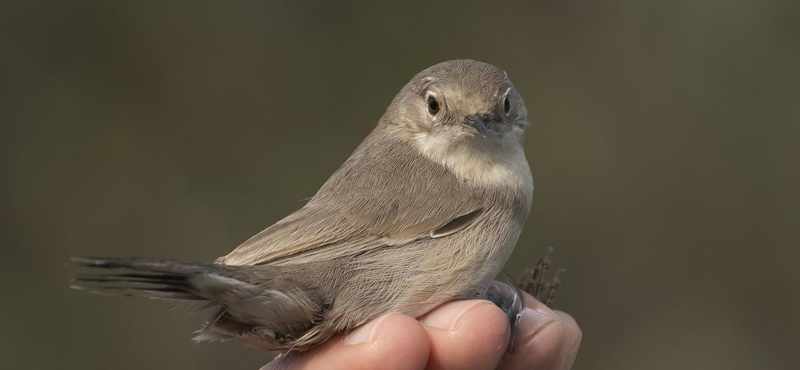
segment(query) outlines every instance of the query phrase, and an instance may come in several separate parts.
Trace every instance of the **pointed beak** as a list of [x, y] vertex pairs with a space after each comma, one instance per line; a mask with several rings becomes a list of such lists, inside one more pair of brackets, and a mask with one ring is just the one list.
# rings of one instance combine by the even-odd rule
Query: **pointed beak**
[[478, 115], [471, 115], [466, 117], [464, 122], [466, 126], [470, 127], [477, 131], [481, 136], [485, 137], [487, 130], [487, 124], [484, 118]]

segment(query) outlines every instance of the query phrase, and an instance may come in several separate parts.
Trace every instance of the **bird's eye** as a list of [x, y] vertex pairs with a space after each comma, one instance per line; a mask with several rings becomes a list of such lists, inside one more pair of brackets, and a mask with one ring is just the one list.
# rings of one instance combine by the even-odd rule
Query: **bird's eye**
[[428, 106], [428, 110], [431, 115], [434, 116], [438, 113], [440, 109], [440, 105], [436, 98], [432, 96], [429, 96], [427, 102]]
[[504, 112], [507, 116], [510, 112], [511, 106], [510, 104], [510, 101], [508, 96], [506, 96], [504, 100]]

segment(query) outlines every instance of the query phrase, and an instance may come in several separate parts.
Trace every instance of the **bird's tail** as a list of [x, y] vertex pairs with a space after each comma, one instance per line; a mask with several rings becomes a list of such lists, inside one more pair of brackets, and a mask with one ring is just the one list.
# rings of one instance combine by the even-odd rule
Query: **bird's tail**
[[192, 279], [208, 274], [213, 274], [223, 277], [235, 278], [237, 271], [226, 266], [164, 259], [123, 258], [80, 257], [69, 260], [74, 264], [95, 269], [88, 273], [80, 273], [73, 275], [71, 288], [81, 290], [88, 290], [94, 293], [129, 296], [141, 296], [153, 298], [195, 301], [205, 301], [209, 299], [208, 295], [192, 283]]
[[194, 308], [215, 308], [210, 320], [198, 333], [195, 339], [199, 341], [236, 339], [268, 350], [283, 349], [291, 346], [293, 341], [300, 337], [319, 320], [325, 306], [313, 290], [298, 283], [285, 274], [285, 269], [279, 266], [233, 266], [162, 259], [82, 257], [71, 259], [72, 263], [91, 269], [91, 272], [74, 274], [72, 288], [103, 294], [130, 296], [141, 296], [175, 301]]

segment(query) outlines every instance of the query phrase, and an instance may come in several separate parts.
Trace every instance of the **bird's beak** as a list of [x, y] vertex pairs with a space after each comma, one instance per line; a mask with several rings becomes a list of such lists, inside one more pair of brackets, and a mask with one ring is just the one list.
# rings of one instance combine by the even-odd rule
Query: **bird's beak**
[[482, 136], [485, 137], [486, 135], [487, 127], [485, 119], [478, 115], [470, 115], [465, 118], [464, 122], [465, 126], [473, 129]]

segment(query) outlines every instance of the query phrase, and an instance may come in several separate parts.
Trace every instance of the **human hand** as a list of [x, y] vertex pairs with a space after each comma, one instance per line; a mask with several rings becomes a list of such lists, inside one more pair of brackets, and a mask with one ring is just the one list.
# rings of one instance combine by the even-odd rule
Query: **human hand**
[[542, 370], [569, 370], [574, 362], [580, 343], [582, 334], [572, 316], [560, 311], [553, 311], [525, 292], [526, 309], [518, 327], [512, 350], [508, 352], [509, 333], [510, 329], [506, 315], [491, 302], [482, 300], [457, 301], [444, 304], [417, 320], [408, 316], [396, 313], [387, 314], [355, 329], [347, 336], [341, 335], [314, 349], [300, 353], [291, 352], [267, 364], [261, 370], [330, 369], [367, 369], [412, 370], [432, 369], [507, 370], [525, 369]]

